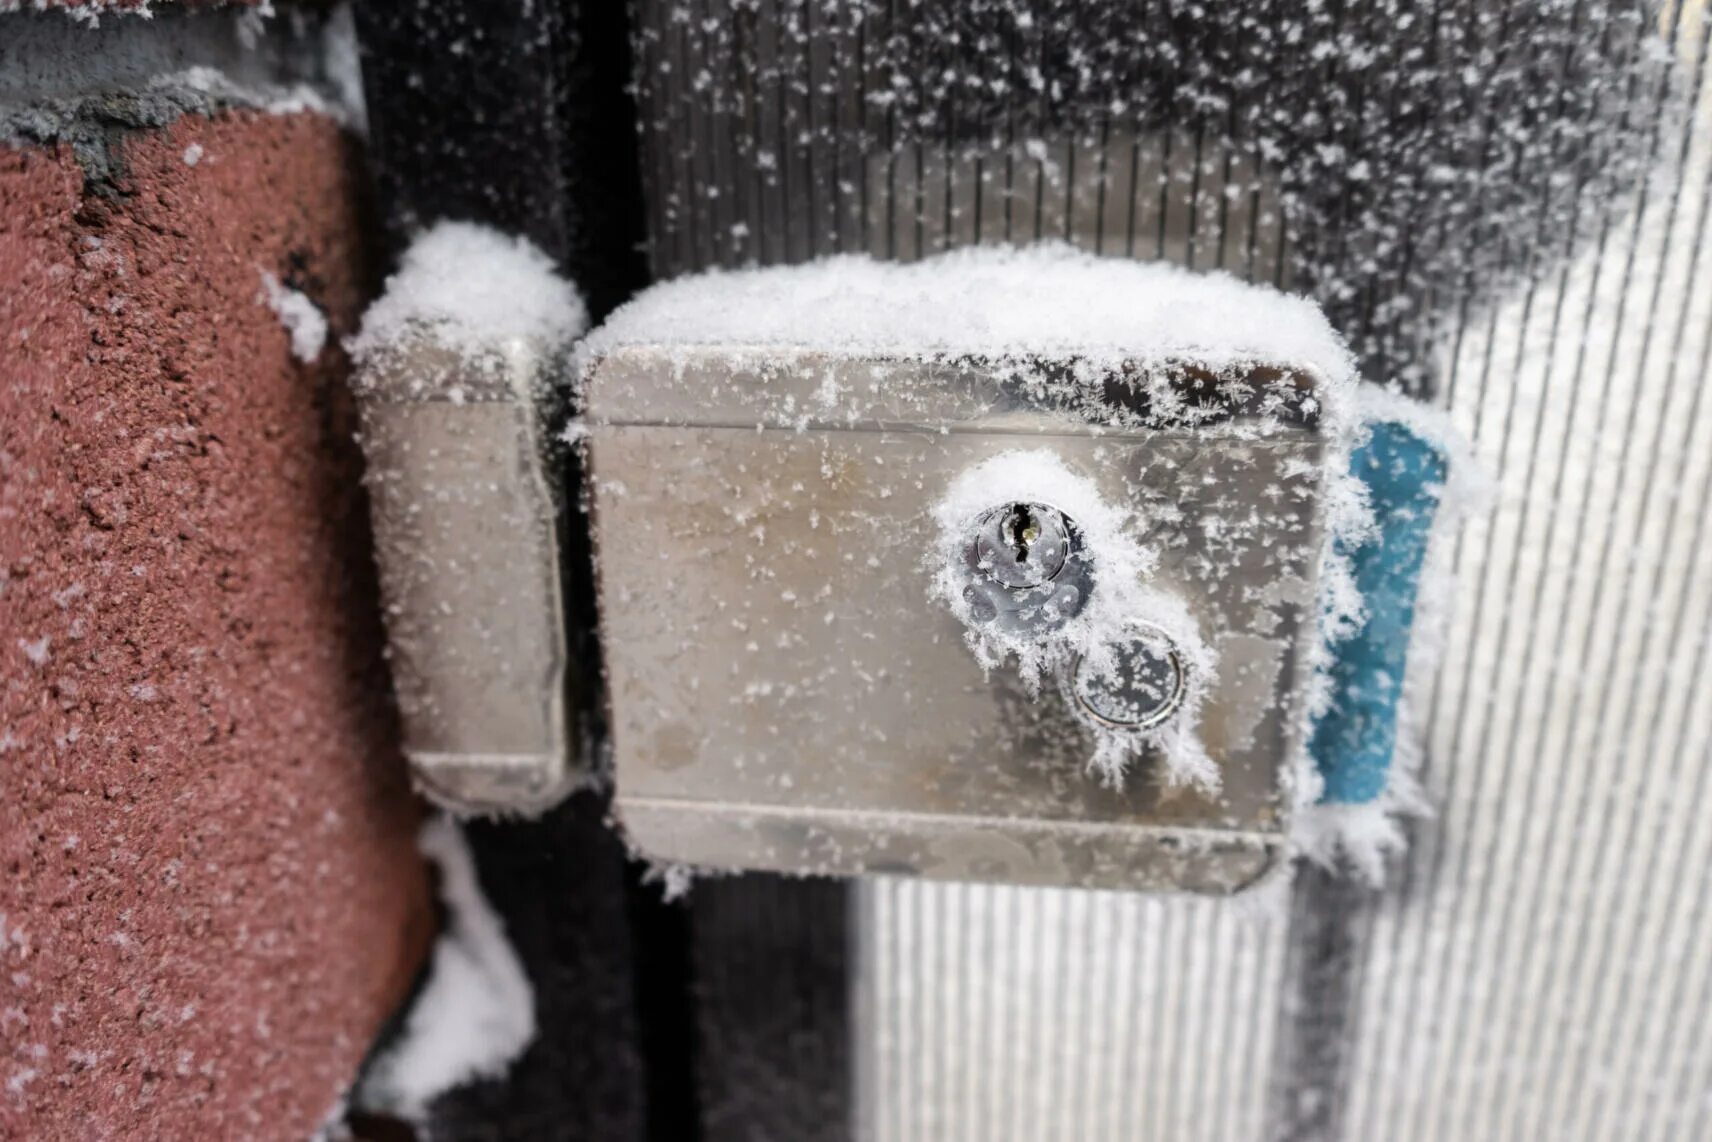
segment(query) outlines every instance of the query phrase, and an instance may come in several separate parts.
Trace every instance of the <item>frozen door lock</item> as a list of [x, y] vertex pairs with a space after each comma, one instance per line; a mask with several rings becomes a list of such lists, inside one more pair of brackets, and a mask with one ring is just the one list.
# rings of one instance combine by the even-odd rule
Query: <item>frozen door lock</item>
[[[1316, 597], [1328, 442], [1318, 423], [1342, 377], [1342, 346], [1307, 305], [1230, 281], [1081, 255], [967, 250], [931, 266], [840, 261], [668, 282], [616, 313], [579, 351], [616, 816], [633, 848], [655, 862], [838, 875], [880, 872], [1029, 884], [1231, 893], [1282, 861], [1295, 802], [1289, 781]], [[1058, 285], [1011, 268], [1069, 260]]]
[[990, 625], [1010, 633], [1044, 632], [1060, 628], [1084, 609], [1090, 590], [1090, 564], [1079, 528], [1065, 513], [1044, 504], [1024, 501], [999, 505], [984, 511], [970, 523], [963, 553], [967, 582], [962, 592], [971, 621], [983, 626]]
[[1148, 517], [1109, 499], [1086, 472], [1069, 466], [1055, 449], [1002, 452], [970, 468], [953, 481], [935, 514], [947, 530], [942, 540], [947, 565], [935, 589], [969, 631], [968, 645], [983, 670], [1015, 666], [1032, 701], [1045, 688], [1062, 697], [1062, 707], [1082, 725], [1087, 767], [1108, 784], [1121, 784], [1133, 763], [1150, 757], [1149, 770], [1170, 784], [1194, 783], [1211, 792], [1221, 777], [1198, 739], [1199, 700], [1214, 675], [1216, 655], [1201, 635], [1189, 582], [1166, 583], [1157, 573], [1159, 554], [1137, 541], [1149, 528]]

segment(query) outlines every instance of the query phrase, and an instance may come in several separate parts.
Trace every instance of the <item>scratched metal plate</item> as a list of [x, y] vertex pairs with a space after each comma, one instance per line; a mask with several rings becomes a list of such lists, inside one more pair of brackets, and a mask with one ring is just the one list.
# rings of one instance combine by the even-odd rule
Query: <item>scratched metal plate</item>
[[[944, 386], [964, 420], [883, 427], [873, 419], [766, 429], [738, 425], [735, 410], [675, 405], [671, 394], [765, 392], [747, 366], [691, 350], [694, 364], [676, 370], [648, 350], [620, 350], [596, 366], [591, 386], [591, 469], [619, 817], [632, 841], [653, 858], [694, 864], [838, 874], [886, 871], [953, 879], [1229, 892], [1254, 881], [1277, 859], [1288, 818], [1279, 775], [1289, 744], [1297, 633], [1313, 597], [1321, 440], [1313, 430], [1250, 422], [1239, 432], [1101, 434], [1064, 416], [971, 405], [976, 386]], [[1221, 659], [1200, 723], [1203, 740], [1224, 774], [1218, 796], [1165, 786], [1146, 759], [1119, 790], [1085, 772], [1093, 745], [1050, 686], [1032, 698], [1008, 669], [985, 676], [964, 644], [962, 625], [929, 595], [932, 507], [959, 473], [1000, 452], [1045, 448], [1094, 481], [1106, 499], [1141, 507], [1144, 540], [1161, 551], [1157, 585], [1185, 597]], [[885, 391], [917, 397], [912, 412], [930, 411], [931, 368], [895, 364]], [[872, 363], [822, 361], [854, 392]], [[640, 408], [723, 426], [635, 422]]]

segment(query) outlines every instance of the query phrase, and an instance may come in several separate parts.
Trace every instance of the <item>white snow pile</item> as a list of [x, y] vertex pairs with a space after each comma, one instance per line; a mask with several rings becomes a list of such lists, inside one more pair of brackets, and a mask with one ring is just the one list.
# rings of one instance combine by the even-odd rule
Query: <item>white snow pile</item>
[[419, 841], [421, 850], [438, 868], [447, 924], [433, 951], [429, 977], [409, 1013], [401, 1037], [370, 1065], [355, 1099], [358, 1105], [418, 1121], [437, 1095], [476, 1079], [501, 1079], [537, 1034], [533, 990], [521, 963], [506, 937], [502, 922], [482, 894], [471, 854], [457, 822], [440, 816], [424, 825]]
[[263, 271], [261, 300], [265, 301], [278, 317], [289, 333], [293, 357], [302, 362], [313, 362], [320, 354], [325, 344], [329, 327], [325, 315], [313, 301], [301, 292], [283, 285], [270, 273]]
[[564, 346], [586, 328], [588, 313], [576, 289], [556, 274], [551, 259], [527, 240], [472, 223], [444, 220], [418, 237], [404, 254], [398, 270], [388, 279], [383, 296], [366, 310], [360, 331], [345, 345], [359, 365], [383, 363], [388, 354], [403, 352], [415, 337], [428, 337], [469, 364], [498, 366], [521, 346], [533, 345], [549, 352]]
[[628, 344], [807, 350], [846, 356], [1074, 358], [1096, 364], [1162, 364], [1189, 359], [1219, 371], [1260, 363], [1290, 362], [1335, 385], [1351, 378], [1353, 365], [1345, 346], [1312, 302], [1215, 273], [1196, 273], [1173, 266], [1094, 256], [1061, 242], [1019, 247], [982, 246], [962, 249], [912, 263], [883, 262], [853, 254], [796, 266], [734, 271], [714, 270], [657, 285], [621, 308], [588, 338], [581, 353], [587, 359]]
[[[1213, 792], [1220, 784], [1219, 770], [1201, 744], [1196, 728], [1205, 680], [1213, 676], [1215, 657], [1183, 601], [1146, 587], [1157, 558], [1132, 538], [1139, 525], [1132, 513], [1107, 503], [1089, 480], [1071, 471], [1055, 453], [1045, 449], [1002, 452], [961, 474], [933, 510], [940, 534], [938, 550], [932, 554], [933, 592], [966, 625], [968, 644], [985, 670], [1013, 660], [1026, 687], [1037, 693], [1045, 678], [1065, 675], [1079, 659], [1094, 671], [1109, 670], [1131, 620], [1140, 615], [1167, 634], [1183, 656], [1189, 687], [1183, 709], [1155, 733], [1143, 734], [1114, 730], [1096, 730], [1096, 746], [1089, 767], [1113, 786], [1120, 786], [1128, 762], [1150, 745], [1157, 748], [1165, 761], [1164, 775], [1169, 783], [1191, 782]], [[1051, 633], [1011, 631], [975, 620], [964, 594], [962, 569], [970, 522], [993, 504], [1031, 500], [1047, 503], [1075, 521], [1093, 568], [1092, 590], [1084, 609]]]
[[151, 0], [82, 0], [76, 3], [63, 2], [51, 3], [47, 0], [0, 0], [0, 15], [28, 10], [61, 12], [67, 18], [93, 29], [100, 26], [102, 16], [108, 14], [151, 21], [155, 15]]
[[212, 66], [199, 65], [179, 71], [163, 73], [150, 80], [149, 87], [158, 90], [191, 90], [223, 102], [258, 109], [273, 115], [308, 113], [324, 115], [344, 127], [357, 130], [361, 122], [360, 110], [344, 107], [337, 92], [328, 92], [309, 82], [270, 83], [238, 79]]

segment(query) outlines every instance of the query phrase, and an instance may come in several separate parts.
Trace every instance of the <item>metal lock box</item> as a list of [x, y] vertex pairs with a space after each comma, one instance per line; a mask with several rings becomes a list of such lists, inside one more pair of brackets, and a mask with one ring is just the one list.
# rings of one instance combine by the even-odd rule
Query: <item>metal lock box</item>
[[[832, 351], [621, 343], [592, 349], [583, 367], [590, 486], [616, 794], [615, 813], [633, 846], [657, 862], [826, 874], [899, 873], [939, 878], [1227, 893], [1249, 886], [1285, 859], [1304, 647], [1314, 626], [1327, 438], [1319, 429], [1314, 374], [1285, 360], [1252, 365], [1227, 385], [1191, 360], [1174, 363], [1163, 383], [1182, 400], [1147, 403], [1130, 370], [1118, 365], [1089, 383], [1086, 364], [1068, 358], [1052, 367], [1083, 374], [1073, 401], [1015, 380], [1041, 363], [998, 359], [875, 358]], [[1149, 749], [1114, 783], [1087, 767], [1102, 719], [1170, 716], [1177, 682], [1169, 648], [1108, 670], [1158, 697], [1151, 709], [1130, 713], [1097, 678], [1029, 689], [1010, 667], [985, 668], [970, 651], [965, 624], [932, 591], [939, 542], [932, 508], [964, 473], [1019, 451], [1053, 458], [1138, 520], [1135, 540], [1156, 558], [1148, 586], [1180, 599], [1217, 659], [1199, 708], [1197, 734], [1218, 771], [1218, 790], [1169, 781]], [[1062, 568], [1071, 539], [1062, 522], [1028, 516], [1057, 507], [1006, 494], [971, 525], [971, 543], [1014, 547], [1020, 526], [1036, 546], [1016, 559], [1045, 561], [1034, 573], [1001, 569], [1025, 589]]]
[[550, 449], [544, 437], [540, 389], [554, 368], [551, 348], [524, 338], [499, 338], [489, 352], [474, 356], [448, 346], [431, 325], [369, 354], [359, 380], [369, 496], [389, 639], [389, 656], [402, 722], [404, 749], [419, 791], [459, 813], [537, 812], [560, 801], [585, 776], [575, 757], [577, 671], [568, 651], [561, 554], [562, 518], [550, 482]]

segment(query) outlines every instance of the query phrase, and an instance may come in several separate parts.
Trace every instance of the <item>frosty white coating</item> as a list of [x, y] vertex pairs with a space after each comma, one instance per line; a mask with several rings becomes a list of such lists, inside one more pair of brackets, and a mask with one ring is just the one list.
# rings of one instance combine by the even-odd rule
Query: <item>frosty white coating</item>
[[715, 270], [657, 285], [614, 313], [582, 346], [587, 358], [627, 345], [781, 348], [811, 348], [821, 354], [855, 356], [1072, 356], [1092, 362], [1153, 364], [1192, 359], [1218, 371], [1246, 364], [1287, 362], [1333, 384], [1351, 379], [1355, 366], [1344, 344], [1313, 302], [1217, 273], [1193, 273], [1173, 266], [1095, 257], [1058, 242], [1030, 246], [969, 248], [911, 263], [882, 262], [859, 256], [832, 257], [801, 265], [733, 272]]
[[525, 239], [471, 223], [450, 221], [435, 225], [411, 244], [395, 273], [388, 278], [384, 294], [365, 313], [360, 331], [346, 346], [360, 363], [402, 339], [413, 328], [432, 327], [437, 342], [470, 358], [492, 354], [496, 345], [513, 339], [560, 345], [582, 332], [588, 322], [585, 306], [575, 288], [555, 273], [551, 259]]
[[552, 394], [551, 376], [586, 317], [575, 287], [553, 275], [550, 259], [525, 240], [464, 223], [442, 223], [414, 243], [349, 346], [361, 367], [353, 382], [361, 401], [366, 470], [395, 689], [403, 722], [403, 743], [418, 787], [436, 802], [460, 812], [537, 812], [557, 803], [584, 774], [571, 764], [576, 707], [568, 708], [567, 693], [582, 675], [568, 652], [559, 555], [562, 499], [553, 474], [543, 404]]
[[[301, 292], [283, 285], [271, 274], [264, 271], [262, 275], [262, 298], [278, 317], [290, 336], [292, 355], [296, 360], [307, 363], [314, 361], [324, 348], [329, 329], [326, 317], [311, 299]], [[187, 151], [186, 162], [192, 162]]]
[[373, 1062], [356, 1096], [364, 1109], [390, 1111], [419, 1123], [434, 1097], [477, 1078], [501, 1078], [535, 1038], [537, 1028], [532, 985], [506, 934], [504, 924], [482, 892], [472, 855], [459, 825], [448, 817], [436, 817], [424, 825], [419, 836], [419, 850], [436, 865], [447, 923], [433, 950], [427, 979], [408, 1014], [401, 1035]]

